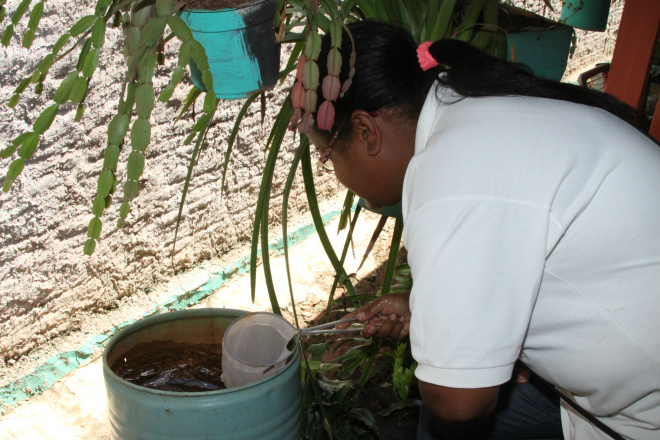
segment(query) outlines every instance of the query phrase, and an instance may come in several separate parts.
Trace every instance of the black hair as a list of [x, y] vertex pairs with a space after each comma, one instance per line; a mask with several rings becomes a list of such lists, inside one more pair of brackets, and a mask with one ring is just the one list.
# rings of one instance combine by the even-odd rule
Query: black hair
[[[356, 55], [355, 73], [349, 90], [335, 102], [335, 114], [334, 131], [342, 123], [339, 137], [350, 132], [350, 115], [356, 110], [374, 111], [385, 108], [402, 111], [406, 116], [414, 117], [418, 115], [431, 87], [435, 84], [450, 88], [463, 97], [516, 96], [536, 97], [562, 100], [602, 108], [637, 127], [638, 121], [637, 113], [633, 108], [604, 93], [535, 76], [524, 66], [493, 57], [462, 41], [449, 39], [436, 41], [428, 49], [439, 65], [426, 71], [421, 70], [417, 57], [417, 45], [408, 32], [392, 25], [373, 21], [360, 21], [348, 25], [354, 44]], [[340, 79], [343, 83], [348, 77], [350, 56], [353, 48], [351, 39], [344, 30], [341, 47], [342, 63]], [[327, 76], [327, 55], [330, 49], [330, 38], [327, 34], [323, 39], [321, 52], [318, 59], [320, 78]], [[318, 88], [319, 105], [323, 102], [321, 87]]]

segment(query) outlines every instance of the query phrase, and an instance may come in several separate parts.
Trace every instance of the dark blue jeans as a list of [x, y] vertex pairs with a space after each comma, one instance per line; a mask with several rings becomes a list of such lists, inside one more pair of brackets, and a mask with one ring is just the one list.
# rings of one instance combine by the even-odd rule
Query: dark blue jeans
[[475, 427], [463, 429], [450, 426], [444, 423], [423, 406], [421, 412], [418, 427], [417, 440], [539, 440], [544, 439], [563, 440], [558, 397], [546, 394], [531, 383], [521, 384], [514, 384], [508, 383], [501, 386], [497, 408], [492, 417]]

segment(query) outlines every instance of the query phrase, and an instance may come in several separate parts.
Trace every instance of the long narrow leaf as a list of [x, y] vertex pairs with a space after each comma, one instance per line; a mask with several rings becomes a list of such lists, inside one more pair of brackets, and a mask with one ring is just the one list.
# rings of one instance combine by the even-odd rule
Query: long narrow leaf
[[[359, 217], [362, 208], [359, 204], [356, 208], [345, 242], [340, 260], [341, 265], [343, 266], [349, 248], [352, 241], [352, 237], [355, 226]], [[329, 297], [327, 303], [326, 312], [326, 316], [329, 317], [330, 311], [334, 301], [334, 296], [335, 292], [340, 280], [339, 274], [336, 274], [333, 283]], [[360, 295], [355, 295], [350, 297], [353, 298], [353, 305], [358, 308], [360, 299], [357, 297]]]
[[362, 259], [356, 271], [359, 271], [365, 262], [372, 250], [386, 223], [388, 216], [382, 215], [374, 231], [366, 249]]
[[[256, 267], [258, 252], [258, 246], [264, 209], [267, 205], [266, 199], [270, 197], [270, 188], [274, 170], [274, 166], [281, 142], [288, 127], [288, 123], [293, 112], [290, 98], [285, 100], [273, 126], [271, 134], [273, 141], [264, 170], [257, 203], [251, 243], [250, 270], [251, 297], [253, 302], [255, 300], [256, 288]], [[277, 299], [271, 297], [271, 302], [273, 306], [273, 311], [280, 308], [277, 304]], [[267, 233], [265, 237], [262, 234], [262, 240], [265, 238], [268, 244]], [[267, 258], [267, 252], [266, 255], [261, 257]]]
[[282, 211], [282, 233], [284, 249], [284, 255], [288, 284], [289, 290], [296, 328], [300, 328], [296, 309], [291, 277], [288, 250], [288, 242], [289, 242], [287, 229], [288, 207], [288, 202], [298, 166], [302, 155], [305, 149], [309, 147], [309, 139], [305, 136], [301, 136], [300, 144], [292, 161], [283, 192]]
[[450, 31], [450, 26], [452, 15], [456, 5], [456, 0], [444, 0], [441, 5], [437, 19], [434, 25], [430, 28], [430, 32], [427, 38], [431, 41], [436, 41], [445, 37]]
[[175, 252], [175, 248], [183, 209], [193, 171], [201, 150], [202, 145], [208, 132], [208, 125], [203, 131], [199, 133], [189, 163], [188, 170], [181, 197], [179, 207], [175, 229], [172, 251], [171, 255], [173, 272], [174, 270], [174, 264], [173, 260]]
[[228, 165], [231, 152], [240, 128], [240, 125], [246, 114], [250, 106], [256, 99], [259, 95], [261, 91], [257, 91], [247, 98], [247, 99], [237, 115], [232, 131], [229, 138], [224, 160], [221, 183], [221, 198], [224, 191], [226, 175], [228, 169]]
[[467, 42], [470, 40], [475, 29], [475, 25], [481, 13], [484, 8], [484, 5], [487, 0], [473, 0], [469, 7], [461, 24], [459, 29], [460, 29], [455, 38]]
[[323, 247], [335, 271], [344, 279], [345, 286], [351, 296], [356, 294], [354, 287], [349, 279], [343, 266], [339, 260], [328, 238], [319, 208], [313, 178], [313, 173], [309, 148], [306, 148], [301, 160], [304, 184], [307, 197], [314, 224]]
[[387, 265], [382, 288], [382, 294], [389, 293], [391, 286], [401, 242], [403, 227], [403, 221], [397, 217], [393, 233], [392, 241]]
[[174, 125], [180, 120], [183, 115], [194, 103], [197, 99], [203, 92], [194, 86], [193, 86], [185, 99], [184, 104], [179, 114], [175, 120], [173, 124]]

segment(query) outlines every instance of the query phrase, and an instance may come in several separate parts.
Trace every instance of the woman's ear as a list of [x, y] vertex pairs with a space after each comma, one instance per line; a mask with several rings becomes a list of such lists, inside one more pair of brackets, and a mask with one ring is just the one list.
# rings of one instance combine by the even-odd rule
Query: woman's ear
[[375, 120], [375, 117], [368, 112], [363, 110], [357, 110], [352, 113], [351, 120], [353, 126], [354, 136], [353, 142], [358, 142], [371, 157], [379, 154], [381, 150], [382, 133]]

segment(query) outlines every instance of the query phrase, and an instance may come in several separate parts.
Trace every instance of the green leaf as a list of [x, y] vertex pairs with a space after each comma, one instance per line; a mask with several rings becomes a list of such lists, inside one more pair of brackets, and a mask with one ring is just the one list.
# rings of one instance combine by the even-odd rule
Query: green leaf
[[192, 53], [192, 45], [188, 42], [183, 42], [180, 47], [179, 51], [178, 60], [178, 67], [183, 69], [188, 66]]
[[158, 17], [148, 21], [146, 25], [143, 29], [141, 39], [141, 45], [148, 47], [154, 46], [163, 35], [166, 23], [166, 17]]
[[194, 132], [191, 132], [186, 138], [183, 143], [183, 145], [190, 145], [198, 133]]
[[173, 94], [175, 90], [175, 85], [171, 84], [169, 84], [160, 93], [158, 98], [160, 102], [166, 102], [170, 99]]
[[80, 103], [77, 108], [76, 111], [76, 113], [74, 119], [75, 122], [79, 122], [83, 119], [85, 108], [84, 104], [82, 103]]
[[31, 77], [27, 77], [22, 80], [16, 88], [13, 93], [16, 94], [21, 94], [31, 82]]
[[26, 132], [21, 134], [12, 140], [12, 145], [17, 147], [23, 143], [29, 137], [30, 137], [32, 132]]
[[95, 240], [91, 238], [90, 238], [86, 240], [83, 251], [85, 255], [91, 256], [94, 252], [96, 244]]
[[38, 69], [42, 74], [46, 74], [48, 72], [54, 61], [54, 57], [53, 54], [47, 54], [38, 65]]
[[140, 60], [138, 67], [138, 77], [142, 83], [151, 83], [152, 81], [157, 63], [157, 55], [155, 50], [151, 50], [143, 55], [143, 56]]
[[167, 24], [177, 37], [184, 43], [194, 41], [192, 33], [190, 29], [182, 19], [177, 16], [168, 16], [167, 19]]
[[13, 25], [15, 25], [18, 23], [29, 7], [31, 0], [22, 0], [20, 4], [17, 7], [13, 15], [11, 20]]
[[0, 22], [1, 24], [4, 20], [6, 15], [6, 10], [4, 6], [0, 6]]
[[7, 26], [3, 32], [1, 39], [0, 37], [0, 42], [3, 46], [8, 47], [11, 41], [11, 37], [13, 36], [13, 25], [11, 24]]
[[330, 24], [329, 30], [331, 39], [331, 47], [339, 49], [341, 48], [342, 36], [342, 28], [341, 21], [337, 20], [333, 20]]
[[167, 17], [173, 15], [174, 5], [174, 0], [156, 0], [157, 16], [160, 17]]
[[94, 72], [98, 65], [99, 59], [99, 51], [96, 47], [88, 53], [85, 58], [83, 65], [82, 72], [85, 77], [91, 78]]
[[94, 24], [92, 31], [92, 36], [91, 36], [93, 47], [99, 49], [104, 45], [106, 32], [106, 22], [102, 19], [98, 19]]
[[202, 73], [202, 77], [203, 83], [207, 91], [209, 91], [213, 90], [213, 79], [212, 72], [208, 68]]
[[321, 37], [318, 33], [310, 32], [306, 39], [305, 46], [305, 55], [308, 60], [315, 60], [318, 58], [321, 48]]
[[130, 22], [132, 26], [138, 27], [142, 28], [147, 22], [151, 14], [151, 5], [148, 3], [153, 3], [153, 1], [148, 2], [137, 2], [131, 13]]
[[65, 103], [68, 99], [72, 88], [74, 83], [78, 77], [78, 72], [74, 71], [69, 74], [60, 84], [53, 97], [53, 101], [59, 104]]
[[94, 25], [98, 18], [96, 15], [87, 15], [78, 20], [71, 28], [69, 32], [70, 35], [75, 37], [87, 31]]
[[15, 94], [10, 97], [10, 98], [7, 105], [8, 105], [9, 108], [15, 108], [18, 103], [20, 99], [20, 95], [19, 94]]
[[216, 96], [215, 92], [211, 91], [210, 91], [206, 93], [206, 95], [204, 101], [203, 111], [208, 114], [212, 113], [216, 110], [217, 102]]
[[120, 153], [120, 148], [116, 145], [111, 144], [107, 146], [104, 152], [104, 159], [103, 168], [109, 169], [114, 171], [117, 165]]
[[124, 201], [120, 206], [120, 218], [125, 220], [130, 211], [130, 206], [128, 202]]
[[0, 152], [0, 157], [1, 159], [5, 159], [11, 156], [15, 153], [16, 149], [16, 146], [12, 145], [1, 151]]
[[103, 15], [106, 11], [108, 7], [114, 1], [112, 0], [98, 0], [96, 6], [95, 11], [96, 15]]
[[56, 115], [59, 108], [59, 104], [54, 104], [44, 110], [37, 118], [33, 124], [33, 128], [36, 133], [42, 134], [49, 129]]
[[34, 33], [31, 29], [27, 29], [29, 30], [26, 30], [23, 36], [22, 45], [23, 48], [29, 49], [31, 46], [33, 42], [34, 38]]
[[70, 37], [70, 33], [66, 33], [60, 37], [54, 45], [53, 48], [52, 52], [54, 56], [58, 56], [57, 55], [62, 48], [66, 45]]
[[200, 118], [193, 127], [193, 131], [198, 132], [205, 128], [209, 123], [211, 119], [211, 115], [209, 114], [204, 114], [204, 115], [200, 117]]
[[125, 30], [126, 35], [124, 40], [125, 50], [126, 48], [125, 56], [135, 55], [138, 50], [141, 39], [141, 31], [139, 27], [134, 27], [132, 26]]
[[26, 161], [22, 158], [16, 158], [10, 165], [6, 175], [6, 178], [14, 181], [20, 174], [23, 170]]
[[10, 190], [13, 183], [13, 180], [6, 178], [5, 179], [3, 182], [3, 187], [2, 189], [4, 193], [6, 193]]
[[84, 99], [88, 89], [88, 82], [89, 82], [88, 78], [83, 77], [79, 77], [75, 79], [70, 92], [69, 98], [72, 102], [77, 104], [82, 102]]
[[128, 130], [129, 120], [128, 115], [124, 114], [116, 114], [108, 125], [108, 145], [121, 145], [126, 134]]
[[145, 161], [145, 158], [142, 152], [138, 151], [132, 151], [128, 157], [127, 168], [127, 178], [137, 181], [143, 173]]
[[179, 83], [182, 79], [184, 75], [185, 71], [184, 68], [178, 66], [172, 71], [171, 80], [171, 84], [175, 85]]
[[106, 209], [110, 207], [112, 202], [112, 197], [113, 196], [110, 195], [106, 196], [104, 200], [105, 200], [105, 207]]
[[92, 213], [97, 217], [101, 217], [106, 207], [105, 204], [105, 197], [104, 197], [100, 195], [96, 195], [93, 200], [92, 205]]
[[19, 156], [24, 159], [28, 159], [32, 157], [38, 145], [39, 141], [39, 136], [35, 133], [30, 133], [32, 136], [27, 137], [22, 145], [19, 152]]
[[95, 215], [90, 221], [88, 227], [87, 236], [93, 239], [98, 239], [100, 235], [102, 228], [102, 224], [101, 220], [97, 217]]
[[135, 99], [136, 109], [137, 113], [140, 118], [148, 119], [149, 118], [154, 107], [154, 102], [155, 96], [154, 92], [153, 85], [149, 83], [145, 83], [138, 87], [136, 91]]
[[128, 179], [124, 184], [124, 198], [126, 201], [130, 201], [134, 199], [137, 195], [139, 190], [138, 181]]
[[191, 55], [193, 59], [202, 73], [203, 75], [209, 68], [208, 59], [204, 48], [198, 41], [193, 41], [190, 43], [192, 48]]
[[28, 29], [34, 31], [36, 30], [41, 19], [43, 14], [44, 3], [41, 1], [34, 6], [30, 14], [30, 17], [28, 23]]
[[145, 151], [150, 142], [151, 132], [151, 125], [149, 119], [139, 118], [135, 120], [131, 129], [131, 143], [134, 150]]
[[34, 88], [34, 92], [36, 95], [40, 95], [43, 91], [43, 82], [40, 82], [36, 84]]
[[107, 197], [110, 192], [114, 179], [114, 175], [112, 171], [108, 169], [104, 169], [101, 173], [98, 180], [97, 185], [97, 193], [103, 197]]

